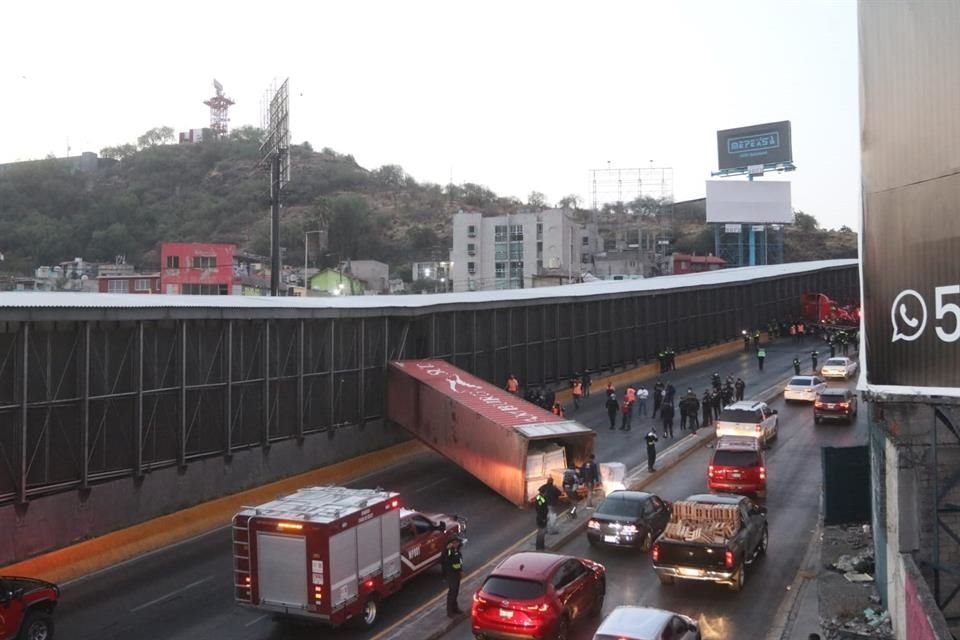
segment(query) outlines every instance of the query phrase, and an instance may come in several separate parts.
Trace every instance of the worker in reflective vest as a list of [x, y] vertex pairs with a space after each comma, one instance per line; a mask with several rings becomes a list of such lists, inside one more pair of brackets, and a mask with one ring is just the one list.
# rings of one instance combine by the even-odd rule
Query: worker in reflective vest
[[463, 564], [461, 552], [461, 548], [463, 540], [458, 536], [453, 536], [447, 542], [444, 558], [445, 566], [445, 575], [448, 587], [447, 600], [447, 612], [448, 616], [452, 617], [463, 613], [459, 607], [458, 600]]
[[578, 409], [580, 405], [579, 402], [583, 394], [583, 386], [581, 380], [578, 378], [573, 381], [572, 387], [572, 393], [574, 404], [575, 409]]

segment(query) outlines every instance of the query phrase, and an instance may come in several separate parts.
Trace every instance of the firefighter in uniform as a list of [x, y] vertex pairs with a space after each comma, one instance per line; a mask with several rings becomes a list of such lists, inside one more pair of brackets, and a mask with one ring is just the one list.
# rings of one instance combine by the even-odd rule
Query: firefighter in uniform
[[444, 575], [448, 584], [447, 603], [447, 615], [451, 617], [464, 613], [459, 607], [458, 601], [463, 565], [461, 550], [463, 539], [459, 536], [453, 536], [448, 540], [444, 554]]

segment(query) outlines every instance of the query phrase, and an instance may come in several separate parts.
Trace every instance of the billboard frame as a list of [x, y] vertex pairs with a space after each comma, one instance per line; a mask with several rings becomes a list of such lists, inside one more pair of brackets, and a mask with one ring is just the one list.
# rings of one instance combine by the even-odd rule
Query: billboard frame
[[[796, 169], [793, 163], [791, 121], [780, 121], [721, 130], [717, 130], [718, 164], [719, 171], [710, 173], [712, 176], [759, 175], [767, 171], [792, 171]], [[777, 146], [772, 148], [782, 150], [768, 159], [758, 156], [740, 157], [737, 161], [737, 155], [729, 151], [729, 140], [738, 139], [758, 138], [771, 135], [777, 136]], [[763, 168], [758, 172], [755, 168], [759, 166]]]

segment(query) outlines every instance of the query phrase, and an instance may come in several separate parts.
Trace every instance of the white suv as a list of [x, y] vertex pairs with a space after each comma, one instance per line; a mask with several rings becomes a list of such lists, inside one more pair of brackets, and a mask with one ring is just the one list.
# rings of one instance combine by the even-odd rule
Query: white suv
[[778, 415], [776, 410], [770, 409], [766, 403], [755, 401], [740, 401], [724, 407], [716, 424], [716, 436], [744, 436], [760, 439], [764, 446], [777, 435], [778, 423]]

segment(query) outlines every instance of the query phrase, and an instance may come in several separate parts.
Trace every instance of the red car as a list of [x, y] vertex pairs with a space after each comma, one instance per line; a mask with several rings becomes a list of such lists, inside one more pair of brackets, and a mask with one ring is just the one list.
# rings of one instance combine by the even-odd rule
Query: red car
[[479, 640], [511, 640], [524, 639], [547, 640], [567, 640], [571, 625], [588, 615], [600, 616], [605, 595], [605, 567], [589, 559], [538, 552], [523, 552], [508, 557], [494, 569], [474, 596], [471, 614], [473, 635]]
[[54, 630], [53, 613], [59, 598], [60, 590], [56, 585], [42, 580], [20, 577], [0, 576], [0, 640], [26, 639], [33, 640], [52, 640]]
[[766, 496], [766, 465], [761, 445], [758, 439], [741, 436], [722, 436], [718, 440], [707, 470], [708, 486], [710, 491], [741, 494], [755, 494], [761, 497]]

